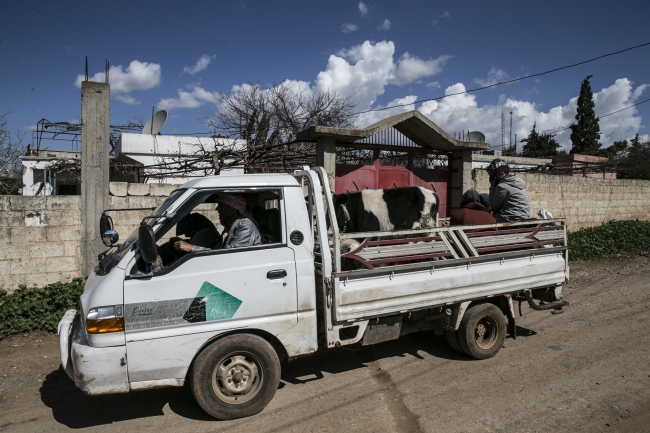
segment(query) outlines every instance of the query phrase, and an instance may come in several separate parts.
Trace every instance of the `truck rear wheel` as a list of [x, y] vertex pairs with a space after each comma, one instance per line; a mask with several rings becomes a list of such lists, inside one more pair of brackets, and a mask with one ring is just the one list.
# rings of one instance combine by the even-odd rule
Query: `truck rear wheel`
[[460, 347], [458, 331], [450, 330], [446, 330], [445, 333], [448, 342], [451, 347], [456, 351], [464, 354], [465, 353], [461, 347]]
[[251, 416], [261, 411], [272, 399], [277, 389], [280, 378], [280, 364], [277, 354], [271, 345], [259, 336], [247, 334], [236, 334], [219, 339], [207, 347], [198, 355], [193, 364], [191, 386], [196, 401], [205, 412], [218, 419], [227, 420]]
[[489, 303], [485, 303], [474, 306], [467, 310], [461, 322], [458, 332], [460, 346], [466, 354], [477, 359], [486, 359], [492, 357], [498, 353], [502, 346], [506, 336], [506, 320], [500, 309], [494, 305]]

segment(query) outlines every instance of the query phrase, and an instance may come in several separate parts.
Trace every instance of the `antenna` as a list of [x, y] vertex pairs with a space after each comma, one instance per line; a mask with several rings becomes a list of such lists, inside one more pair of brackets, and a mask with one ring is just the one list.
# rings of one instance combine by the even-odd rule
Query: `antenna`
[[510, 111], [510, 132], [509, 141], [509, 145], [512, 146], [512, 119], [513, 111]]
[[85, 81], [88, 81], [88, 58], [86, 55], [85, 60]]
[[160, 110], [157, 112], [153, 113], [153, 106], [152, 109], [152, 115], [150, 119], [146, 122], [142, 130], [142, 134], [159, 135], [160, 131], [166, 122], [168, 115], [167, 110]]
[[105, 60], [105, 83], [108, 84], [109, 82], [109, 68], [110, 64], [108, 60], [106, 58]]

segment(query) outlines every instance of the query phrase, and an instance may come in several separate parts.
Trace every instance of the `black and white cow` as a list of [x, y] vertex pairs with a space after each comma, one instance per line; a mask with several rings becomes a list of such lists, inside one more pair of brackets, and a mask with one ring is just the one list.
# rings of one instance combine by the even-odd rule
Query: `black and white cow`
[[423, 228], [430, 228], [435, 226], [439, 203], [437, 195], [433, 192], [422, 187], [401, 187], [401, 188], [377, 190], [365, 190], [360, 192], [334, 195], [334, 204], [337, 222], [340, 232], [390, 231], [395, 230]]

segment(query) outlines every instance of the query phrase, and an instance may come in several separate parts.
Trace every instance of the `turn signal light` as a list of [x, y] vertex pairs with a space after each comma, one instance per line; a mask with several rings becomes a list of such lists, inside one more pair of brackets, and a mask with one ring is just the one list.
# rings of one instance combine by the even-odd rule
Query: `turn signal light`
[[121, 305], [116, 306], [100, 307], [91, 309], [88, 314], [86, 320], [86, 329], [89, 334], [97, 334], [124, 331], [124, 324], [123, 309]]

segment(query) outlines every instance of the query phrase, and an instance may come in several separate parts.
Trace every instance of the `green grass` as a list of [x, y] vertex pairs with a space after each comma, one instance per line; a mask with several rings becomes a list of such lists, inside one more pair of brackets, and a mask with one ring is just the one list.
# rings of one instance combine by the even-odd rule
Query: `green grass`
[[596, 260], [619, 254], [646, 252], [650, 250], [650, 221], [630, 220], [622, 221], [614, 220], [604, 223], [598, 227], [587, 228], [568, 234], [569, 259], [573, 261], [582, 260]]

